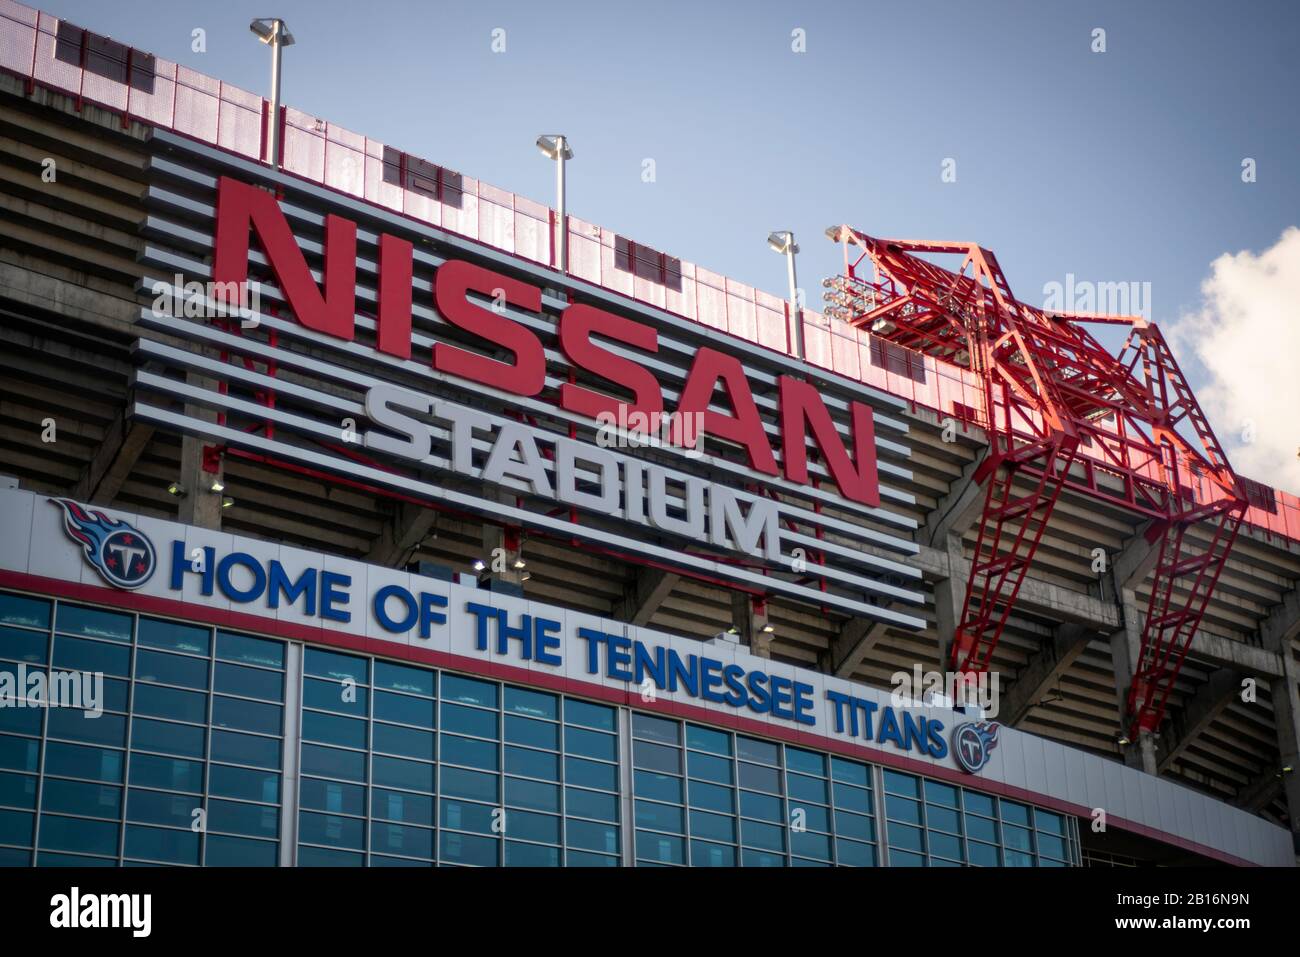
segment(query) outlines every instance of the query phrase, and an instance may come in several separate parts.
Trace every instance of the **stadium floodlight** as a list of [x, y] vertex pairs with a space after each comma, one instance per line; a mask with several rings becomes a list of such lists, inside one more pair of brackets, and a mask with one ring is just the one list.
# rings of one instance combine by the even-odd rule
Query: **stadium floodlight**
[[569, 144], [567, 137], [562, 134], [543, 134], [535, 142], [542, 154], [556, 163], [556, 207], [559, 231], [556, 265], [560, 272], [567, 272], [567, 252], [568, 244], [565, 189], [566, 183], [566, 163], [574, 157], [574, 153]]
[[799, 251], [793, 232], [788, 230], [772, 232], [766, 241], [772, 250], [786, 257], [788, 275], [790, 303], [790, 320], [793, 326], [793, 334], [790, 338], [794, 349], [795, 358], [804, 359], [804, 336], [801, 309], [799, 304], [795, 262], [795, 256]]
[[279, 112], [281, 81], [281, 52], [284, 47], [291, 45], [295, 42], [293, 36], [282, 19], [276, 18], [255, 18], [250, 24], [250, 31], [262, 42], [270, 46], [272, 50], [270, 116], [267, 139], [267, 154], [264, 158], [275, 169], [279, 170]]

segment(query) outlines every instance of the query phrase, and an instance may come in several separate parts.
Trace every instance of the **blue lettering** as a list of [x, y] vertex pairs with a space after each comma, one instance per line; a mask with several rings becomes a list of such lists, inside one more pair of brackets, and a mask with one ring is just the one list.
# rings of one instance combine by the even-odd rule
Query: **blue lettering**
[[[374, 595], [372, 601], [372, 609], [376, 619], [384, 629], [394, 633], [405, 633], [415, 624], [416, 608], [414, 599], [406, 589], [396, 584], [390, 584], [379, 589]], [[396, 597], [404, 605], [405, 617], [400, 620], [393, 619], [387, 612], [386, 605], [389, 597]]]
[[352, 584], [352, 576], [337, 572], [322, 571], [320, 575], [321, 601], [321, 616], [329, 620], [345, 623], [350, 622], [352, 616], [350, 611], [335, 607], [337, 605], [347, 605], [350, 601], [350, 595], [347, 590]]
[[301, 596], [305, 595], [304, 612], [308, 615], [315, 615], [317, 586], [317, 573], [315, 568], [308, 568], [303, 571], [297, 580], [291, 582], [281, 563], [277, 560], [272, 560], [269, 565], [269, 574], [267, 604], [269, 608], [278, 608], [281, 593], [291, 607]]
[[[266, 588], [267, 580], [266, 573], [261, 563], [251, 555], [241, 552], [232, 552], [220, 561], [217, 571], [217, 581], [222, 592], [233, 601], [241, 603], [253, 601], [262, 595]], [[231, 581], [231, 571], [236, 566], [246, 568], [253, 574], [253, 585], [247, 589], [239, 589]]]

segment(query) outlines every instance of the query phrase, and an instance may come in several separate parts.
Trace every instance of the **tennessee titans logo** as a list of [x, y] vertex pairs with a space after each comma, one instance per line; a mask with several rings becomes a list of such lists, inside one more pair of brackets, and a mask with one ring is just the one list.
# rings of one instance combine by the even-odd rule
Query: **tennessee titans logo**
[[952, 739], [952, 749], [959, 766], [968, 773], [978, 773], [988, 762], [992, 752], [996, 746], [999, 727], [998, 723], [980, 722], [967, 722], [956, 727]]
[[82, 545], [85, 558], [109, 584], [122, 589], [135, 589], [146, 583], [153, 573], [156, 563], [154, 547], [146, 536], [124, 521], [110, 519], [101, 511], [92, 511], [69, 499], [53, 498], [48, 500], [64, 510], [64, 528], [70, 538]]

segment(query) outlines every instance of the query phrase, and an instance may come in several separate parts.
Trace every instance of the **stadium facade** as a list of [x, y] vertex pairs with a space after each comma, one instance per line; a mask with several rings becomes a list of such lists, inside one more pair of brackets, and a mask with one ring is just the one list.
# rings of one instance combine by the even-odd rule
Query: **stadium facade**
[[[567, 268], [556, 269], [553, 210], [287, 107], [275, 118], [260, 97], [10, 1], [0, 0], [0, 201], [0, 355], [0, 834], [0, 864], [346, 865], [1047, 866], [1170, 864], [1294, 865], [1300, 500], [1253, 482], [1232, 551], [1219, 554], [1209, 519], [1180, 530], [1222, 567], [1154, 710], [1132, 705], [1163, 555], [1147, 516], [1094, 445], [1058, 473], [1065, 481], [979, 672], [990, 701], [954, 709], [950, 694], [897, 694], [897, 675], [944, 675], [969, 608], [993, 421], [987, 390], [970, 367], [902, 347], [880, 328], [820, 315], [569, 216]], [[1191, 470], [1184, 497], [1209, 509], [1218, 500]], [[280, 124], [278, 164], [265, 162], [270, 121]]]

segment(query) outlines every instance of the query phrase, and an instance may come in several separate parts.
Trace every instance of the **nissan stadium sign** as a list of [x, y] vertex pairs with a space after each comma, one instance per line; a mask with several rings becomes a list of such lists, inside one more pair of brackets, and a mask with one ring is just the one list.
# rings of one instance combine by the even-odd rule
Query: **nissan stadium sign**
[[916, 631], [926, 623], [900, 606], [922, 604], [910, 516], [886, 507], [913, 501], [887, 479], [908, 477], [905, 422], [888, 414], [899, 402], [848, 379], [813, 380], [790, 359], [499, 253], [437, 229], [286, 178], [284, 200], [254, 182], [268, 171], [176, 139], [152, 162], [142, 292], [199, 301], [201, 308], [145, 307], [140, 324], [188, 346], [141, 337], [132, 416], [295, 471], [334, 476], [375, 490], [743, 589]]

